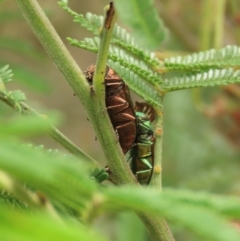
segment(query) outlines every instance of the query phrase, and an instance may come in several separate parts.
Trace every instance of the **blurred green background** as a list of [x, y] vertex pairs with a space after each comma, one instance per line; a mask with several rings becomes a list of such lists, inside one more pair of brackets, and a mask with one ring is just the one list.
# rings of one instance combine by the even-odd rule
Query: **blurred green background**
[[[167, 95], [164, 100], [164, 116], [163, 187], [189, 188], [196, 190], [204, 190], [219, 193], [240, 195], [240, 160], [239, 156], [240, 138], [240, 88], [236, 85], [229, 87], [207, 88], [173, 92]], [[40, 112], [45, 113], [47, 109], [62, 112], [63, 120], [59, 128], [65, 135], [88, 154], [105, 165], [105, 159], [83, 108], [67, 83], [52, 61], [47, 55], [39, 42], [20, 13], [14, 1], [4, 1], [0, 4], [0, 59], [1, 65], [9, 63], [15, 74], [13, 82], [8, 85], [8, 89], [20, 89], [26, 93], [28, 104]], [[184, 54], [216, 47], [223, 47], [229, 44], [240, 46], [240, 4], [235, 0], [221, 1], [207, 0], [163, 0], [154, 2], [169, 32], [169, 38], [158, 48], [157, 53], [160, 58], [175, 55], [180, 53]], [[59, 7], [56, 1], [43, 0], [39, 2], [63, 41], [82, 70], [86, 70], [87, 66], [95, 62], [96, 55], [92, 53], [70, 46], [65, 37], [72, 37], [80, 40], [91, 35], [77, 24], [72, 22], [72, 18]], [[70, 0], [69, 5], [75, 11], [81, 13], [91, 12], [97, 14], [103, 14], [103, 7], [109, 2], [105, 0], [93, 1], [86, 1]], [[47, 148], [62, 148], [48, 136], [39, 136], [30, 140], [37, 145], [42, 144]], [[12, 110], [2, 104], [0, 108], [1, 117], [10, 118], [15, 114]], [[188, 234], [183, 234], [181, 229], [175, 229], [177, 240], [186, 240]], [[119, 220], [131, 220], [123, 215]], [[133, 95], [133, 100], [140, 100], [137, 96]], [[118, 240], [128, 240], [126, 237]], [[110, 224], [111, 220], [105, 221]]]

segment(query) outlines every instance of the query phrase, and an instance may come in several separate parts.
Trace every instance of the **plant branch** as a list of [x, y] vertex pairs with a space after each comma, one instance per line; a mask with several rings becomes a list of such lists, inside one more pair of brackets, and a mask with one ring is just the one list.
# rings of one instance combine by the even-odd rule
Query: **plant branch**
[[[116, 134], [111, 126], [109, 118], [99, 102], [98, 98], [90, 95], [89, 87], [81, 71], [65, 47], [49, 21], [39, 6], [36, 0], [29, 1], [15, 0], [19, 6], [32, 29], [48, 53], [66, 78], [66, 79], [73, 89], [76, 94], [83, 104], [86, 110], [88, 116], [96, 132], [96, 135], [102, 146], [106, 157], [107, 157], [110, 169], [114, 176], [114, 180], [119, 184], [134, 184], [136, 181], [126, 161], [117, 139]], [[163, 239], [161, 233], [166, 231], [159, 228], [162, 218], [153, 218], [148, 215], [144, 216], [146, 226], [149, 232], [152, 233], [153, 240], [157, 241], [162, 240], [170, 240], [171, 235], [169, 233], [165, 233], [168, 238]]]
[[[105, 7], [105, 16], [101, 30], [100, 43], [97, 60], [95, 74], [94, 72], [93, 87], [94, 92], [92, 95], [92, 102], [93, 114], [95, 114], [94, 118], [98, 120], [101, 129], [99, 138], [102, 144], [103, 149], [108, 160], [108, 165], [112, 174], [110, 178], [113, 183], [123, 184], [124, 183], [136, 183], [136, 180], [131, 171], [127, 163], [119, 144], [118, 137], [112, 127], [108, 114], [106, 110], [105, 99], [105, 90], [104, 79], [106, 68], [109, 47], [113, 29], [116, 19], [116, 14], [113, 3], [111, 3]], [[114, 140], [116, 141], [109, 142], [109, 140]]]
[[166, 220], [160, 217], [154, 217], [146, 214], [144, 215], [139, 215], [138, 213], [139, 218], [140, 218], [147, 228], [149, 235], [150, 236], [152, 241], [173, 241], [175, 240], [167, 223]]
[[88, 117], [92, 124], [96, 132], [97, 139], [99, 140], [110, 165], [109, 166], [115, 177], [115, 179], [119, 184], [128, 183], [135, 183], [136, 181], [126, 161], [119, 144], [115, 133], [108, 117], [106, 119], [106, 110], [101, 107], [99, 100], [91, 96], [89, 86], [82, 72], [77, 65], [64, 45], [51, 24], [38, 4], [36, 0], [28, 1], [15, 0], [27, 21], [35, 34], [57, 66], [66, 78], [67, 81], [73, 89], [74, 92], [85, 107]]
[[[82, 160], [85, 160], [89, 162], [97, 164], [97, 162], [81, 150], [72, 142], [58, 130], [58, 129], [51, 125], [49, 130], [48, 133], [51, 137], [64, 147], [71, 153], [77, 157]], [[22, 102], [20, 103], [19, 103], [21, 110], [22, 115], [33, 114], [41, 118], [46, 118], [46, 116], [40, 114], [35, 110], [26, 104]], [[13, 103], [8, 101], [8, 100], [3, 93], [3, 92], [0, 91], [0, 100], [2, 101], [9, 106], [16, 110], [16, 109]]]
[[213, 5], [213, 1], [211, 0], [204, 0], [202, 3], [202, 15], [200, 31], [200, 49], [202, 50], [206, 50], [211, 47], [211, 42], [212, 34], [211, 34], [213, 23], [213, 17], [214, 17], [212, 13]]
[[[163, 110], [158, 107], [155, 106], [155, 111], [156, 115], [154, 125], [155, 140], [154, 147], [154, 165], [153, 174], [152, 178], [151, 183], [155, 188], [156, 186], [161, 193], [162, 189], [162, 148], [163, 126]], [[155, 241], [161, 240], [162, 241], [174, 241], [174, 238], [165, 219], [160, 217], [153, 217], [149, 215], [144, 215], [138, 214], [139, 217], [142, 221], [148, 228], [149, 235], [150, 235], [152, 240]]]
[[156, 117], [155, 116], [154, 129], [155, 136], [154, 153], [154, 166], [153, 175], [151, 183], [155, 186], [160, 190], [162, 190], [162, 147], [163, 127], [163, 110], [158, 107], [155, 107]]
[[116, 13], [112, 2], [109, 5], [105, 7], [105, 17], [102, 28], [100, 36], [100, 41], [97, 58], [96, 67], [93, 80], [93, 88], [97, 97], [104, 107], [105, 107], [105, 92], [104, 77], [105, 75], [108, 56], [110, 43], [112, 34], [116, 20]]
[[221, 0], [217, 1], [217, 4], [214, 4], [215, 8], [215, 18], [214, 16], [215, 22], [215, 26], [214, 43], [213, 47], [218, 49], [222, 47], [223, 42], [224, 28], [224, 18], [225, 10], [226, 0]]

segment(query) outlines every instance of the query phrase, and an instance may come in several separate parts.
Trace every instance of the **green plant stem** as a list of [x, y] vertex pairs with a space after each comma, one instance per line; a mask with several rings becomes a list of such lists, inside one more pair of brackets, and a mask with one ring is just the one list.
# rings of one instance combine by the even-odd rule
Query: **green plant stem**
[[214, 2], [215, 10], [215, 15], [214, 13], [215, 19], [215, 30], [214, 39], [214, 43], [213, 47], [218, 49], [222, 47], [223, 42], [224, 24], [224, 16], [225, 10], [226, 0], [219, 0]]
[[[113, 130], [112, 125], [108, 116], [106, 107], [105, 102], [105, 91], [104, 78], [105, 74], [108, 55], [108, 51], [113, 30], [116, 19], [116, 14], [114, 6], [111, 2], [109, 5], [105, 7], [105, 16], [101, 30], [100, 43], [97, 60], [95, 74], [94, 72], [93, 86], [92, 103], [92, 107], [94, 119], [98, 119], [100, 127], [102, 126], [101, 130], [98, 137], [101, 141], [103, 149], [108, 160], [108, 165], [112, 174], [111, 177], [111, 182], [121, 184], [128, 183], [136, 183], [136, 180], [129, 168], [119, 144], [118, 138], [115, 131]], [[108, 138], [108, 133], [107, 129], [111, 132]], [[109, 143], [109, 139], [115, 140]], [[112, 148], [109, 148], [111, 144]]]
[[152, 241], [173, 241], [175, 240], [167, 223], [166, 220], [160, 217], [153, 217], [149, 215], [138, 215], [139, 217], [147, 228], [148, 230], [149, 236], [150, 236]]
[[[154, 127], [155, 138], [154, 153], [154, 167], [152, 179], [150, 184], [158, 188], [161, 193], [162, 189], [162, 148], [163, 126], [163, 109], [158, 108], [160, 107], [155, 107], [156, 117], [155, 116]], [[149, 235], [150, 235], [152, 240], [159, 240], [154, 238], [156, 237], [160, 237], [160, 240], [165, 241], [174, 241], [174, 238], [168, 225], [165, 219], [163, 218], [155, 217], [144, 215], [138, 215], [139, 217], [142, 221], [147, 227], [151, 227], [148, 229]]]
[[110, 3], [109, 5], [105, 7], [105, 17], [102, 28], [100, 36], [100, 43], [98, 51], [96, 66], [96, 67], [93, 80], [93, 88], [95, 92], [96, 96], [101, 103], [102, 109], [105, 108], [105, 88], [104, 79], [105, 75], [108, 56], [110, 43], [112, 34], [116, 20], [116, 15], [115, 10], [113, 4]]
[[[108, 160], [109, 166], [114, 176], [115, 181], [119, 184], [129, 183], [130, 184], [137, 183], [132, 173], [129, 168], [116, 137], [116, 134], [111, 126], [109, 118], [106, 118], [106, 110], [101, 109], [97, 100], [91, 97], [89, 87], [81, 71], [69, 53], [42, 10], [36, 0], [29, 1], [15, 0], [29, 24], [40, 41], [61, 72], [62, 72], [68, 82], [84, 106], [88, 116], [96, 132], [96, 135], [102, 146], [105, 154]], [[159, 225], [161, 222], [161, 218], [154, 218], [155, 222], [151, 222], [152, 218], [145, 214], [145, 222], [147, 230], [155, 235], [154, 241], [166, 241], [171, 239], [162, 239], [159, 229]], [[170, 237], [170, 234], [165, 234]]]
[[155, 107], [155, 111], [156, 115], [154, 125], [155, 140], [154, 149], [154, 167], [152, 181], [151, 180], [152, 185], [157, 187], [161, 192], [162, 188], [162, 147], [163, 127], [163, 109], [161, 109], [157, 107]]
[[235, 24], [233, 25], [234, 29], [234, 35], [237, 42], [237, 45], [240, 45], [240, 30], [239, 32], [240, 25], [236, 18], [238, 18], [239, 7], [240, 5], [238, 4], [240, 3], [235, 0], [229, 0], [229, 5], [231, 16], [235, 21]]
[[27, 21], [35, 34], [57, 66], [64, 76], [76, 95], [85, 107], [88, 116], [96, 133], [97, 138], [102, 146], [109, 163], [109, 166], [114, 175], [116, 182], [120, 184], [127, 183], [135, 183], [136, 181], [128, 166], [117, 139], [116, 134], [111, 126], [111, 123], [108, 117], [106, 119], [106, 110], [101, 108], [99, 101], [91, 97], [89, 86], [82, 72], [77, 65], [64, 45], [51, 24], [38, 4], [36, 0], [28, 1], [15, 0]]
[[215, 15], [212, 14], [213, 5], [213, 1], [211, 0], [204, 0], [202, 3], [202, 15], [200, 33], [200, 49], [202, 50], [206, 50], [210, 48], [211, 44], [212, 35], [211, 32], [213, 25], [213, 16], [215, 19]]

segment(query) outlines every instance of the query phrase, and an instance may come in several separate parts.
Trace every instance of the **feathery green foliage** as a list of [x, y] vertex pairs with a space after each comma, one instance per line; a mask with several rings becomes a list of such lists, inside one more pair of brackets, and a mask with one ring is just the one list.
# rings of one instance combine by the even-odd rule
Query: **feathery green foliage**
[[[143, 78], [150, 83], [154, 85], [158, 85], [162, 83], [162, 76], [159, 74], [150, 69], [145, 63], [136, 59], [128, 54], [127, 52], [120, 48], [115, 46], [110, 46], [109, 51], [109, 56], [108, 56], [112, 61], [117, 62], [123, 66], [129, 69]], [[72, 46], [74, 46], [82, 48], [96, 53], [98, 52], [99, 44], [99, 38], [95, 37], [96, 38], [86, 38], [82, 41], [79, 41], [75, 39], [68, 38], [68, 40]]]
[[[232, 219], [240, 220], [239, 199], [234, 197], [215, 195], [180, 190], [166, 189], [162, 192], [157, 188], [124, 185], [120, 186], [104, 186], [99, 183], [106, 179], [108, 175], [105, 170], [90, 163], [88, 157], [81, 155], [77, 158], [69, 157], [59, 152], [51, 150], [45, 150], [42, 146], [33, 148], [25, 144], [20, 138], [38, 133], [45, 133], [48, 127], [46, 123], [31, 117], [26, 120], [22, 118], [11, 119], [7, 124], [1, 121], [0, 130], [0, 158], [0, 203], [1, 207], [0, 212], [0, 231], [2, 239], [11, 240], [72, 240], [104, 240], [101, 236], [84, 227], [84, 224], [92, 224], [93, 220], [101, 214], [118, 213], [123, 210], [137, 213], [142, 216], [149, 215], [150, 219], [145, 219], [146, 227], [151, 226], [150, 230], [154, 230], [155, 217], [165, 218], [169, 221], [192, 231], [202, 238], [215, 241], [240, 241], [240, 234], [231, 224]], [[124, 29], [116, 25], [109, 51], [109, 64], [137, 94], [154, 107], [158, 115], [162, 115], [162, 96], [168, 91], [204, 86], [212, 86], [233, 83], [239, 83], [239, 71], [222, 68], [230, 65], [239, 64], [238, 56], [239, 52], [238, 47], [228, 47], [224, 50], [206, 52], [202, 54], [173, 59], [166, 59], [164, 67], [151, 53], [139, 48], [135, 41]], [[145, 38], [150, 42], [162, 37], [163, 27], [156, 19], [156, 11], [147, 11], [153, 1], [142, 1], [139, 7], [130, 6], [131, 10], [139, 11], [136, 17], [142, 26], [155, 28], [157, 34], [152, 38], [148, 29]], [[25, 106], [20, 102], [25, 99], [23, 93], [18, 91], [11, 92], [6, 90], [4, 84], [11, 79], [11, 72], [5, 67], [0, 70], [0, 100], [15, 107], [20, 111]], [[89, 13], [85, 16], [74, 12], [67, 6], [65, 0], [59, 4], [74, 17], [74, 21], [78, 22], [84, 27], [95, 34], [100, 34], [103, 18]], [[70, 39], [73, 45], [98, 53], [99, 43], [98, 37], [79, 41]], [[27, 210], [13, 210], [11, 205], [19, 202], [27, 205]], [[169, 71], [172, 77], [159, 75], [165, 70]], [[29, 15], [38, 16], [32, 7]], [[126, 21], [136, 23], [128, 15]], [[172, 132], [176, 132], [181, 138], [181, 133], [173, 128]], [[3, 202], [10, 202], [6, 209]], [[133, 0], [127, 3], [139, 4]], [[178, 77], [179, 72], [186, 74]], [[163, 229], [163, 236], [168, 234]], [[23, 1], [15, 0], [21, 5]], [[172, 240], [170, 236], [163, 239]], [[73, 72], [79, 69], [69, 69]], [[159, 235], [155, 240], [161, 240]], [[52, 45], [56, 44], [52, 38]], [[59, 67], [66, 76], [66, 72]], [[86, 84], [86, 91], [90, 90]], [[53, 49], [48, 49], [50, 54]], [[104, 135], [109, 130], [105, 129]], [[25, 209], [20, 207], [16, 209]]]
[[22, 111], [20, 105], [18, 104], [26, 99], [26, 98], [24, 93], [19, 90], [11, 91], [7, 91], [5, 88], [5, 83], [6, 83], [12, 80], [12, 76], [13, 76], [12, 72], [13, 71], [8, 68], [9, 67], [8, 65], [3, 67], [0, 70], [0, 99], [4, 101], [9, 102], [10, 105], [14, 106], [14, 108], [20, 112]]
[[[125, 51], [120, 49], [116, 47], [111, 46], [109, 50], [109, 58], [108, 63], [110, 67], [111, 67], [120, 75], [133, 91], [143, 98], [147, 103], [157, 106], [161, 106], [160, 102], [161, 94], [143, 80], [146, 80], [152, 84], [156, 86], [161, 83], [161, 76], [157, 73], [155, 73], [150, 69], [142, 62], [128, 55]], [[83, 48], [89, 50], [93, 52], [98, 52], [99, 38], [90, 39], [92, 38], [87, 38], [83, 41], [79, 41], [74, 39], [68, 38], [71, 45]]]
[[[84, 207], [86, 203], [92, 202], [97, 202], [101, 206], [101, 202], [106, 210], [112, 210], [116, 211], [120, 209], [133, 210], [139, 212], [147, 212], [164, 216], [174, 223], [178, 223], [204, 237], [209, 237], [213, 240], [222, 241], [228, 237], [229, 240], [238, 241], [239, 237], [237, 231], [226, 223], [225, 217], [240, 218], [239, 200], [237, 198], [218, 196], [214, 196], [206, 193], [197, 195], [193, 192], [187, 192], [171, 190], [166, 190], [161, 194], [158, 190], [149, 188], [142, 191], [142, 188], [122, 187], [109, 187], [100, 191], [98, 187], [89, 177], [91, 168], [87, 167], [85, 163], [70, 159], [63, 158], [60, 154], [49, 155], [38, 148], [36, 149], [21, 146], [18, 142], [5, 138], [5, 140], [1, 139], [0, 154], [0, 168], [17, 180], [25, 183], [35, 189], [39, 190], [46, 195], [47, 198], [54, 203], [62, 203], [67, 207], [82, 212], [87, 215]], [[62, 217], [61, 218], [63, 222], [69, 222]], [[37, 162], [42, 164], [36, 168]], [[53, 229], [50, 234], [54, 235]], [[39, 218], [35, 216], [36, 222]], [[26, 122], [26, 127], [30, 124]], [[98, 174], [95, 170], [93, 173]], [[26, 128], [22, 126], [23, 130]]]
[[199, 87], [206, 87], [210, 86], [225, 85], [235, 83], [239, 83], [240, 81], [240, 71], [234, 71], [234, 70], [230, 68], [228, 69], [211, 69], [206, 72], [202, 72], [193, 74], [186, 74], [179, 77], [174, 77], [170, 79], [165, 79], [165, 81], [163, 85], [163, 89], [166, 91], [170, 91]]
[[[194, 74], [190, 73], [182, 76], [173, 72], [173, 78], [170, 79], [162, 77], [156, 70], [161, 67], [161, 63], [155, 59], [154, 55], [138, 47], [135, 43], [136, 41], [123, 29], [116, 25], [112, 38], [112, 45], [109, 50], [109, 58], [115, 62], [117, 62], [126, 68], [126, 71], [132, 71], [144, 81], [146, 81], [154, 85], [159, 85], [155, 89], [163, 89], [162, 93], [174, 90], [178, 90], [199, 87], [223, 85], [238, 82], [238, 80], [234, 74], [231, 79], [225, 79], [226, 75], [230, 71], [227, 69], [219, 74], [220, 81], [212, 76], [214, 74], [218, 75], [218, 71], [213, 68], [222, 68], [228, 66], [240, 65], [239, 58], [240, 52], [238, 46], [228, 46], [220, 50], [211, 50], [181, 57], [182, 56], [167, 58], [164, 61], [164, 67], [167, 71], [176, 70], [189, 71], [198, 73]], [[89, 13], [85, 17], [72, 11], [65, 3], [59, 3], [63, 8], [74, 17], [74, 21], [79, 23], [84, 27], [95, 34], [99, 34], [100, 29], [103, 19], [102, 17]], [[87, 38], [82, 41], [68, 38], [69, 42], [73, 45], [97, 53], [99, 40], [98, 38]], [[152, 1], [144, 1], [143, 5], [134, 2], [134, 1], [128, 3], [119, 3], [121, 10], [125, 4], [130, 4], [131, 6], [127, 9], [135, 9], [137, 12], [138, 6], [146, 12], [147, 7], [145, 5], [151, 5]], [[138, 40], [142, 40], [147, 34], [142, 34], [141, 37], [135, 38]], [[164, 33], [163, 27], [159, 28], [159, 32]], [[130, 17], [126, 17], [128, 23], [131, 23]], [[117, 47], [114, 46], [115, 44], [126, 51], [122, 51]], [[154, 19], [156, 19], [156, 14], [152, 14]], [[150, 70], [147, 65], [148, 65], [155, 70]], [[125, 80], [121, 73], [117, 73]], [[126, 80], [131, 88], [133, 86]], [[164, 83], [162, 86], [162, 79], [164, 79]], [[147, 93], [144, 94], [146, 97]]]
[[4, 84], [5, 83], [6, 83], [12, 80], [12, 76], [13, 76], [11, 68], [10, 70], [8, 65], [7, 65], [1, 68], [0, 69], [0, 90], [4, 90], [5, 89]]
[[[137, 58], [141, 59], [147, 64], [151, 67], [155, 68], [159, 66], [160, 62], [159, 61], [154, 55], [154, 53], [152, 53], [147, 50], [145, 50], [136, 44], [136, 42], [127, 31], [116, 24], [114, 28], [111, 42], [116, 45], [124, 49], [130, 54], [131, 54]], [[78, 14], [70, 9], [66, 3], [62, 1], [63, 2], [59, 2], [59, 5], [66, 11], [73, 16], [75, 22], [79, 23], [80, 25], [96, 35], [99, 35], [100, 29], [102, 25], [103, 20], [103, 16], [98, 16], [94, 14], [90, 13], [86, 13], [86, 16], [82, 15], [83, 14]]]
[[[85, 204], [91, 202], [97, 202], [99, 207], [103, 208], [107, 211], [116, 211], [120, 208], [123, 209], [162, 215], [172, 221], [180, 224], [204, 237], [209, 237], [213, 240], [222, 241], [227, 237], [231, 240], [236, 241], [240, 240], [238, 233], [234, 228], [227, 224], [223, 214], [236, 218], [240, 218], [238, 199], [232, 198], [212, 196], [209, 194], [195, 196], [195, 193], [188, 192], [187, 195], [183, 192], [180, 193], [173, 190], [167, 190], [161, 194], [158, 190], [149, 188], [144, 190], [142, 188], [122, 187], [109, 187], [100, 191], [98, 187], [89, 177], [89, 171], [85, 164], [70, 159], [62, 158], [61, 155], [49, 155], [39, 150], [33, 150], [32, 148], [20, 146], [18, 143], [5, 139], [4, 143], [0, 147], [0, 167], [10, 175], [32, 187], [44, 193], [51, 201], [64, 203], [68, 207], [85, 213], [84, 208]], [[8, 151], [13, 149], [15, 150], [14, 154]], [[37, 169], [35, 163], [41, 163]], [[66, 220], [61, 216], [62, 221]], [[203, 207], [204, 202], [206, 203]]]
[[[1, 146], [0, 163], [0, 167], [18, 180], [22, 181], [46, 194], [49, 197], [60, 201], [66, 205], [78, 211], [82, 206], [84, 202], [84, 198], [89, 198], [95, 188], [94, 182], [90, 180], [89, 176], [90, 170], [87, 169], [86, 165], [79, 161], [73, 160], [73, 158], [68, 160], [60, 155], [58, 157], [49, 155], [39, 150], [35, 150], [31, 148], [19, 146], [19, 143], [12, 142], [5, 140], [6, 141], [1, 140], [2, 144]], [[37, 169], [36, 167], [37, 163], [41, 163]], [[79, 197], [76, 193], [82, 193]], [[14, 153], [10, 152], [14, 149]], [[62, 193], [66, 193], [63, 196]], [[75, 170], [75, 173], [72, 171]]]
[[160, 61], [156, 58], [154, 53], [149, 51], [149, 50], [141, 48], [142, 47], [138, 46], [136, 42], [126, 30], [117, 25], [116, 25], [114, 30], [113, 33], [112, 43], [120, 47], [125, 50], [130, 54], [143, 61], [148, 65], [153, 68], [155, 68], [159, 67], [160, 63]]
[[193, 71], [194, 70], [203, 70], [213, 68], [222, 68], [224, 67], [240, 65], [240, 47], [236, 46], [225, 46], [227, 47], [217, 50], [213, 49], [203, 52], [195, 53], [190, 55], [184, 56], [180, 56], [168, 58], [167, 57], [164, 61], [164, 66], [169, 70], [185, 70], [185, 71], [189, 70]]
[[154, 106], [156, 106], [161, 107], [161, 95], [153, 88], [149, 85], [141, 78], [133, 72], [118, 63], [111, 60], [109, 60], [109, 64], [124, 80], [135, 93], [142, 97], [145, 101]]
[[158, 48], [160, 44], [166, 37], [166, 30], [163, 25], [163, 23], [159, 17], [152, 0], [124, 0], [120, 1], [116, 1], [115, 4], [118, 11], [119, 17], [125, 25], [133, 29], [133, 35], [139, 44], [144, 47], [150, 49], [154, 49]]

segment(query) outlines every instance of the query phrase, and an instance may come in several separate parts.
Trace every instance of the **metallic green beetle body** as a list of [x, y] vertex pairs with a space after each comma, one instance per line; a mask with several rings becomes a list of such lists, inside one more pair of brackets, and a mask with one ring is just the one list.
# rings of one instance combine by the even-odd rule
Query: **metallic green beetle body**
[[136, 112], [137, 124], [137, 135], [135, 145], [131, 148], [130, 155], [131, 162], [130, 164], [132, 172], [133, 172], [140, 184], [145, 184], [146, 186], [150, 182], [153, 170], [154, 160], [153, 156], [154, 152], [153, 153], [154, 142], [153, 131], [151, 125], [151, 123], [148, 117], [145, 113], [141, 112]]

